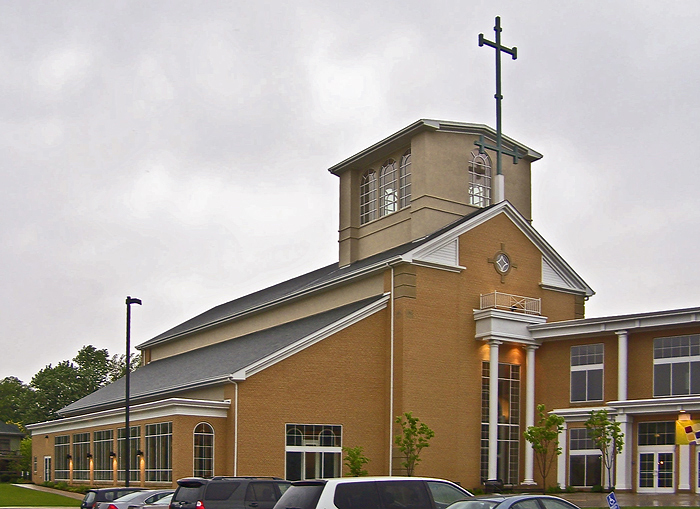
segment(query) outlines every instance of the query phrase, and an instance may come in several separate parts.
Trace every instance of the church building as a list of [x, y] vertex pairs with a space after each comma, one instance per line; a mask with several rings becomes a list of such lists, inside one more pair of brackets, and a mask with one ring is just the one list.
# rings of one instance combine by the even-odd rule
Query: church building
[[471, 490], [494, 478], [515, 489], [542, 483], [534, 466], [534, 454], [522, 433], [535, 422], [538, 403], [566, 419], [560, 441], [563, 451], [545, 485], [587, 489], [606, 483], [600, 453], [592, 444], [584, 425], [592, 410], [605, 409], [624, 431], [624, 446], [613, 475], [616, 489], [640, 492], [700, 492], [700, 449], [695, 444], [695, 415], [700, 419], [700, 308], [585, 319], [585, 302], [595, 292], [535, 229], [531, 215], [531, 166], [543, 156], [520, 142], [504, 136], [503, 145], [521, 159], [504, 158], [500, 175], [483, 143], [495, 141], [496, 131], [484, 125], [422, 119], [328, 169], [340, 183], [338, 262], [208, 310], [137, 346], [144, 362], [130, 377], [130, 444], [126, 444], [124, 378], [62, 409], [60, 419], [28, 426], [33, 436], [34, 479], [107, 487], [125, 483], [125, 459], [128, 446], [130, 485], [173, 486], [178, 477], [223, 475], [275, 476], [293, 480], [347, 475], [342, 447], [362, 446], [370, 475], [406, 474], [393, 439], [400, 430], [394, 419], [409, 411], [436, 432], [414, 475], [447, 478]]

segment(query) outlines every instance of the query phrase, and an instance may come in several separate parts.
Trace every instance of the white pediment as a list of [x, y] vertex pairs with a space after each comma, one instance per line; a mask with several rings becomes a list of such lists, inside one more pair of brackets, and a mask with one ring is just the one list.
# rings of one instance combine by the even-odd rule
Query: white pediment
[[541, 279], [542, 285], [547, 288], [557, 289], [574, 292], [579, 292], [583, 290], [580, 285], [574, 284], [576, 283], [566, 276], [565, 272], [559, 269], [543, 255], [542, 260], [542, 272]]
[[413, 262], [422, 262], [426, 264], [459, 269], [459, 247], [458, 238], [452, 238], [442, 243], [429, 245], [426, 249], [417, 251], [413, 256]]

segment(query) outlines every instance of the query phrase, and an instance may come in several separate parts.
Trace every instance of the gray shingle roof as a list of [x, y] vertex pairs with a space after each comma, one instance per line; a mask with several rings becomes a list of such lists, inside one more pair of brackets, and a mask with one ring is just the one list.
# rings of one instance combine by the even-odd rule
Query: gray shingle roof
[[204, 328], [236, 317], [245, 313], [318, 287], [321, 287], [335, 280], [340, 280], [362, 272], [374, 265], [381, 264], [408, 252], [453, 228], [492, 208], [492, 206], [477, 211], [462, 218], [421, 239], [401, 245], [383, 252], [355, 262], [349, 265], [342, 267], [335, 263], [308, 273], [215, 307], [172, 328], [137, 346], [140, 350], [156, 344], [165, 342], [172, 338]]
[[[379, 295], [312, 316], [177, 355], [154, 361], [134, 371], [130, 377], [130, 400], [135, 403], [144, 402], [193, 388], [219, 384], [227, 381], [230, 375], [326, 327], [383, 298]], [[125, 393], [125, 379], [122, 378], [63, 408], [59, 412], [63, 417], [123, 406]]]
[[3, 422], [0, 422], [0, 435], [10, 435], [23, 436], [26, 434], [21, 431], [17, 425], [7, 423]]

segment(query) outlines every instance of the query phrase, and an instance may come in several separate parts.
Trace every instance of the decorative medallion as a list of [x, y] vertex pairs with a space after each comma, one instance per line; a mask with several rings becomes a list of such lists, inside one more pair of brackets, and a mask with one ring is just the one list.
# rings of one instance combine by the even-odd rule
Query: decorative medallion
[[488, 259], [488, 263], [493, 264], [495, 270], [500, 274], [501, 278], [501, 283], [505, 283], [505, 277], [510, 271], [512, 269], [518, 267], [511, 260], [509, 256], [505, 250], [505, 244], [501, 242], [501, 249], [495, 253], [493, 257]]

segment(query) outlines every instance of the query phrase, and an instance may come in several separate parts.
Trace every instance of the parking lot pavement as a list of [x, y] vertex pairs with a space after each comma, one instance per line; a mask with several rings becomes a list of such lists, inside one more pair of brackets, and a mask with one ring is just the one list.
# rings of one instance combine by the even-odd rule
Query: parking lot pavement
[[[700, 495], [687, 493], [677, 494], [646, 494], [624, 493], [615, 493], [618, 504], [621, 508], [630, 507], [700, 507]], [[557, 495], [575, 504], [580, 507], [592, 507], [607, 508], [608, 506], [605, 493], [562, 493]]]

